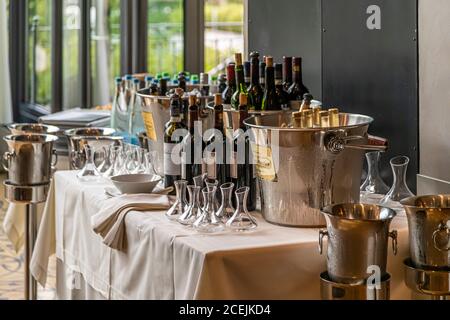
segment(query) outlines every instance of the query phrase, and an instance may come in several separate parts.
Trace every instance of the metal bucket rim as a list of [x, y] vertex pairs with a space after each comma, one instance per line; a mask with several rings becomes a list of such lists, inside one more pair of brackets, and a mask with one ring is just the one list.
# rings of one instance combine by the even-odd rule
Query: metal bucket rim
[[[21, 134], [19, 135], [8, 135], [3, 138], [5, 142], [23, 143], [26, 144], [43, 144], [56, 141], [59, 139], [57, 136], [48, 134]], [[32, 138], [30, 137], [36, 138], [40, 137], [45, 138], [45, 141], [25, 141], [18, 140], [14, 139], [20, 137], [27, 137]]]
[[46, 128], [46, 131], [41, 133], [43, 134], [47, 134], [56, 133], [60, 131], [59, 127], [53, 126], [54, 125], [49, 125], [37, 123], [12, 123], [14, 124], [10, 124], [6, 127], [10, 130], [14, 130], [21, 131], [28, 133], [34, 133], [34, 132], [21, 129], [21, 127], [27, 127], [25, 126], [35, 127], [39, 127]]
[[77, 133], [77, 131], [88, 130], [96, 131], [94, 130], [102, 131], [106, 131], [106, 134], [101, 135], [102, 136], [109, 136], [113, 135], [116, 131], [116, 130], [111, 128], [105, 127], [79, 127], [81, 128], [77, 128], [69, 129], [64, 131], [64, 134], [69, 137], [73, 137], [77, 136], [82, 137], [95, 137], [100, 135], [91, 135], [81, 133]]
[[[365, 115], [350, 113], [339, 113], [342, 115], [346, 115], [356, 117], [360, 117], [366, 120], [362, 122], [357, 124], [334, 127], [326, 127], [304, 128], [299, 128], [279, 127], [267, 126], [250, 123], [248, 121], [256, 118], [255, 114], [244, 120], [244, 124], [251, 128], [260, 129], [264, 129], [268, 130], [293, 132], [324, 131], [343, 129], [348, 129], [355, 128], [371, 124], [374, 120], [372, 117]], [[272, 117], [277, 114], [258, 115], [258, 117], [264, 118], [268, 117]]]
[[91, 141], [96, 140], [101, 141], [101, 140], [120, 141], [124, 140], [124, 137], [120, 136], [73, 136], [69, 139], [73, 140], [71, 141], [87, 140]]
[[[374, 204], [354, 203], [339, 203], [341, 204], [336, 204], [324, 207], [321, 210], [322, 213], [332, 218], [338, 218], [341, 220], [351, 221], [370, 222], [384, 222], [392, 220], [397, 214], [396, 211], [388, 207], [378, 205]], [[370, 219], [366, 218], [362, 219], [362, 218], [358, 219], [352, 218], [345, 216], [337, 216], [339, 215], [333, 213], [332, 209], [335, 207], [341, 206], [345, 206], [347, 205], [351, 205], [353, 206], [358, 205], [366, 207], [375, 207], [380, 209], [380, 211], [385, 209], [388, 213], [385, 217], [377, 219]]]
[[[424, 195], [409, 197], [401, 200], [400, 202], [402, 206], [406, 208], [417, 209], [424, 209], [426, 210], [431, 209], [429, 210], [435, 209], [439, 210], [440, 209], [450, 209], [450, 194], [436, 194], [434, 195]], [[442, 206], [419, 206], [418, 207], [417, 202], [423, 199], [429, 199], [429, 200], [438, 198], [440, 197], [447, 200], [448, 205]]]
[[[152, 95], [144, 92], [148, 90], [148, 88], [144, 88], [137, 91], [136, 95], [143, 98], [147, 98], [161, 100], [169, 100], [170, 102], [171, 96], [164, 96]], [[206, 96], [197, 96], [198, 99], [213, 99], [214, 97], [214, 95], [210, 95]], [[190, 93], [186, 91], [182, 98], [184, 100], [188, 100], [189, 98]]]

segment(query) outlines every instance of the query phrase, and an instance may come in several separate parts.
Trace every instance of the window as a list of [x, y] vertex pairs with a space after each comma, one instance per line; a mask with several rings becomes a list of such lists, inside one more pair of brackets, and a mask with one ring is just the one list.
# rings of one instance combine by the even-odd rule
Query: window
[[26, 93], [28, 101], [46, 106], [50, 104], [51, 98], [51, 9], [51, 0], [28, 0], [28, 25], [26, 26], [28, 33], [28, 39], [27, 44], [28, 48], [27, 53], [28, 69], [26, 73], [26, 81], [27, 91]]
[[107, 105], [111, 102], [111, 98], [114, 93], [113, 78], [120, 75], [120, 0], [91, 0], [90, 19], [91, 81], [91, 102], [92, 106], [102, 106]]
[[184, 69], [183, 53], [184, 47], [183, 24], [183, 0], [148, 0], [148, 72], [152, 74], [166, 72], [172, 74], [177, 73]]
[[80, 82], [82, 81], [80, 74], [80, 69], [81, 17], [81, 0], [63, 0], [63, 81], [63, 108], [68, 109], [81, 106]]
[[205, 13], [205, 30], [204, 35], [205, 39], [204, 48], [204, 70], [212, 75], [224, 72], [227, 63], [234, 60], [234, 52], [243, 52], [244, 48], [243, 27], [243, 13], [244, 9], [243, 0], [205, 0], [204, 15]]

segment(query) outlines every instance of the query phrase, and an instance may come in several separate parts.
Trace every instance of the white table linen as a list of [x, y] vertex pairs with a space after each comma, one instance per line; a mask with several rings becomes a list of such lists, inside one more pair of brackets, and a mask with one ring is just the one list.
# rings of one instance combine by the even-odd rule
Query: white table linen
[[[320, 285], [319, 274], [326, 269], [326, 256], [318, 254], [318, 228], [290, 228], [277, 226], [267, 223], [257, 213], [258, 229], [251, 233], [235, 234], [230, 232], [219, 234], [205, 235], [168, 220], [162, 212], [130, 212], [125, 219], [128, 247], [126, 252], [111, 249], [104, 245], [101, 238], [93, 232], [90, 223], [91, 217], [101, 209], [106, 198], [104, 191], [105, 183], [89, 184], [78, 182], [74, 172], [56, 172], [44, 213], [32, 261], [32, 273], [41, 284], [45, 284], [45, 273], [49, 256], [55, 251], [57, 257], [64, 265], [66, 269], [81, 275], [87, 284], [107, 299], [320, 299]], [[406, 216], [400, 215], [394, 219], [391, 228], [399, 230], [399, 253], [395, 258], [389, 248], [388, 271], [392, 275], [391, 294], [392, 299], [407, 299], [411, 295], [403, 282], [403, 259], [408, 256], [408, 238]]]

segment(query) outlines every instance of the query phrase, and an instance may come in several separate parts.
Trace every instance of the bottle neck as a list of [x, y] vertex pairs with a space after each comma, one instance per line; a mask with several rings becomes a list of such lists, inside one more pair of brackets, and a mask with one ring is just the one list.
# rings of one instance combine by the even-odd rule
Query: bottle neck
[[258, 85], [260, 80], [259, 67], [260, 66], [256, 63], [252, 63], [251, 66], [251, 84], [254, 85]]
[[222, 133], [223, 131], [223, 126], [224, 128], [223, 121], [223, 106], [215, 106], [215, 118], [214, 125], [215, 129], [220, 130]]
[[241, 92], [243, 88], [243, 85], [245, 85], [245, 80], [243, 67], [242, 65], [238, 65], [237, 67], [236, 65], [236, 72], [235, 70], [236, 76], [237, 89]]
[[292, 83], [292, 65], [291, 63], [287, 63], [285, 62], [283, 66], [283, 78], [285, 83]]
[[[195, 122], [198, 121], [198, 112], [197, 110], [189, 110], [189, 115], [188, 128], [191, 133], [195, 132], [194, 131], [195, 126]], [[191, 109], [191, 107], [189, 108]], [[193, 108], [195, 108], [194, 106]]]
[[267, 90], [271, 89], [275, 87], [274, 72], [274, 68], [272, 67], [266, 67], [265, 74], [265, 78], [266, 84], [265, 82], [266, 87], [266, 91]]
[[294, 65], [293, 76], [293, 82], [297, 84], [302, 84], [302, 76], [301, 67], [300, 65], [296, 65], [295, 67]]

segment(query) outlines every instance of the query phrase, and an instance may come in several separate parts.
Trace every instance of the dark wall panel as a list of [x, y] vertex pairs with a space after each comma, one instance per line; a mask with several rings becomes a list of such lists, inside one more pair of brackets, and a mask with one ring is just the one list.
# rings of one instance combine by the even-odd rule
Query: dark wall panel
[[253, 50], [259, 51], [263, 55], [273, 55], [276, 60], [281, 62], [283, 55], [303, 57], [303, 66], [304, 82], [308, 87], [315, 98], [321, 99], [321, 90], [322, 84], [321, 73], [321, 12], [319, 0], [248, 0], [248, 41], [249, 53]]
[[[323, 66], [323, 100], [326, 105], [336, 105], [342, 107], [345, 111], [366, 114], [374, 117], [375, 121], [371, 127], [370, 132], [390, 139], [390, 149], [383, 157], [382, 174], [389, 183], [391, 180], [391, 171], [388, 160], [395, 155], [408, 155], [411, 159], [408, 174], [408, 184], [415, 189], [418, 166], [418, 112], [417, 89], [417, 43], [416, 39], [417, 19], [417, 4], [415, 0], [322, 0], [322, 20], [323, 34], [322, 38]], [[368, 30], [367, 21], [371, 15], [366, 12], [369, 5], [376, 5], [380, 7], [381, 29]]]

